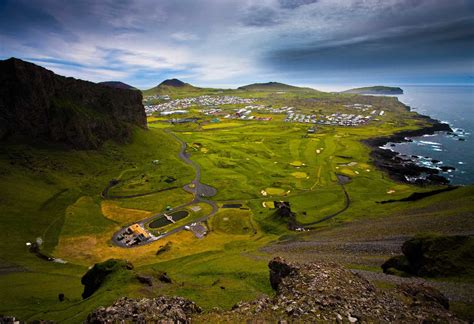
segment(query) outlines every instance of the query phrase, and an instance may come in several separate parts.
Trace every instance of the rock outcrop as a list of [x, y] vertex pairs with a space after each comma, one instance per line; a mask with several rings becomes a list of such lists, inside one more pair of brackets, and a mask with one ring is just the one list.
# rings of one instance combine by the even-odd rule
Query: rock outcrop
[[66, 144], [70, 147], [81, 149], [92, 149], [97, 148], [105, 141], [110, 139], [121, 142], [130, 140], [133, 126], [146, 128], [146, 117], [142, 101], [142, 96], [139, 91], [120, 89], [57, 75], [51, 71], [31, 63], [12, 58], [0, 62], [0, 141], [10, 136], [20, 135], [32, 139], [39, 139]]
[[271, 284], [276, 290], [276, 294], [273, 298], [264, 296], [251, 302], [240, 302], [228, 311], [215, 309], [206, 313], [201, 313], [201, 309], [189, 300], [177, 297], [162, 297], [151, 299], [132, 300], [125, 298], [120, 299], [110, 307], [101, 307], [89, 315], [87, 323], [139, 322], [141, 323], [161, 321], [177, 322], [218, 323], [300, 322], [377, 323], [383, 322], [406, 323], [442, 322], [463, 323], [448, 311], [448, 300], [436, 289], [420, 285], [401, 285], [391, 290], [381, 291], [364, 278], [338, 265], [331, 263], [292, 264], [280, 258], [276, 258], [269, 262]]
[[270, 275], [270, 284], [274, 290], [278, 290], [278, 288], [283, 279], [288, 276], [294, 272], [298, 270], [298, 268], [289, 264], [285, 262], [282, 258], [276, 257], [269, 263]]
[[81, 282], [84, 286], [84, 290], [82, 296], [84, 299], [89, 297], [96, 291], [113, 275], [123, 271], [128, 271], [133, 269], [133, 265], [125, 260], [115, 259], [109, 259], [109, 260], [96, 264], [81, 278]]
[[99, 308], [90, 314], [87, 318], [86, 323], [177, 323], [189, 323], [192, 315], [200, 313], [202, 310], [195, 303], [180, 297], [166, 297], [162, 296], [157, 298], [131, 299], [124, 297], [116, 301], [112, 306]]
[[403, 255], [395, 256], [386, 261], [382, 266], [383, 272], [391, 274], [411, 275], [420, 276], [435, 277], [456, 276], [468, 273], [474, 273], [474, 237], [458, 235], [454, 236], [428, 235], [420, 235], [406, 241], [402, 246]]
[[327, 322], [350, 323], [366, 322], [371, 323], [389, 322], [398, 323], [443, 322], [455, 323], [462, 322], [447, 310], [447, 299], [439, 292], [433, 288], [422, 286], [414, 286], [406, 285], [397, 287], [389, 291], [381, 291], [364, 278], [336, 264], [328, 263], [295, 264], [287, 262], [280, 258], [270, 261], [271, 277], [272, 286], [277, 273], [278, 282], [276, 296], [272, 298], [265, 297], [249, 302], [242, 302], [234, 306], [231, 311], [210, 313], [197, 316], [196, 321], [225, 322], [267, 321], [272, 322], [284, 321], [291, 322]]
[[[370, 147], [371, 151], [370, 155], [375, 166], [383, 171], [387, 171], [391, 178], [397, 181], [413, 183], [421, 185], [430, 184], [446, 184], [450, 181], [439, 174], [439, 170], [417, 165], [414, 161], [401, 158], [398, 153], [380, 147], [390, 142], [395, 143], [410, 141], [409, 138], [414, 137], [431, 134], [438, 132], [447, 132], [452, 131], [451, 127], [447, 124], [438, 121], [424, 115], [418, 115], [417, 118], [430, 125], [414, 130], [409, 130], [403, 131], [387, 136], [368, 139], [361, 141]], [[426, 174], [426, 177], [420, 177], [422, 174]], [[405, 107], [409, 110], [409, 106]]]

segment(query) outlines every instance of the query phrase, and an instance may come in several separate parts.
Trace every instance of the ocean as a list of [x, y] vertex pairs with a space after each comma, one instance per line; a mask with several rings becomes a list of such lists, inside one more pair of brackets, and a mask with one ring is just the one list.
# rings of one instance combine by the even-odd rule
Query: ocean
[[[415, 111], [447, 123], [454, 129], [454, 134], [440, 133], [412, 138], [413, 142], [395, 143], [395, 146], [386, 146], [400, 154], [418, 156], [417, 163], [430, 167], [452, 166], [456, 169], [440, 173], [448, 178], [451, 184], [474, 184], [474, 148], [472, 135], [474, 131], [474, 86], [401, 86], [404, 91], [404, 95], [397, 95], [400, 101], [409, 106]], [[432, 163], [433, 159], [441, 162]]]

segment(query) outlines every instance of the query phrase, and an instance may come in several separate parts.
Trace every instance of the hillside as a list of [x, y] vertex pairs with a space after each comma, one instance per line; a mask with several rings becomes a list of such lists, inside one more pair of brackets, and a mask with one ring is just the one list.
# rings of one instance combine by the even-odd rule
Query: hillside
[[239, 302], [229, 312], [215, 311], [202, 314], [202, 309], [193, 302], [183, 298], [163, 297], [137, 300], [122, 298], [109, 307], [100, 307], [88, 316], [86, 323], [111, 323], [123, 320], [144, 322], [159, 321], [206, 323], [226, 323], [267, 322], [271, 323], [292, 322], [314, 322], [318, 320], [324, 322], [347, 323], [366, 322], [370, 323], [389, 322], [398, 322], [411, 323], [440, 321], [453, 323], [462, 322], [447, 310], [449, 306], [447, 299], [435, 289], [421, 285], [400, 285], [392, 291], [386, 292], [356, 274], [333, 263], [317, 263], [299, 264], [291, 263], [277, 257], [269, 262], [271, 287], [276, 290], [276, 296], [272, 298], [264, 296], [250, 302]]
[[[14, 316], [24, 321], [51, 320], [63, 323], [82, 323], [91, 312], [99, 317], [117, 314], [126, 318], [128, 310], [153, 317], [190, 315], [194, 322], [244, 321], [248, 318], [303, 320], [317, 314], [324, 320], [360, 318], [363, 309], [376, 320], [380, 314], [400, 321], [398, 313], [430, 319], [431, 309], [420, 306], [405, 312], [407, 305], [385, 295], [398, 293], [392, 281], [404, 279], [383, 274], [380, 266], [397, 253], [405, 240], [424, 231], [450, 235], [468, 235], [473, 229], [472, 186], [431, 194], [445, 186], [396, 182], [377, 166], [371, 155], [372, 148], [361, 142], [374, 137], [381, 138], [432, 126], [433, 121], [409, 110], [394, 97], [347, 95], [305, 91], [273, 91], [215, 90], [213, 98], [192, 98], [210, 93], [211, 89], [199, 88], [188, 97], [186, 90], [168, 100], [152, 98], [169, 110], [186, 110], [185, 114], [174, 116], [150, 115], [148, 129], [133, 127], [133, 141], [123, 145], [109, 140], [97, 150], [65, 150], [54, 143], [43, 142], [39, 145], [10, 140], [0, 145], [0, 201], [3, 238], [0, 242], [0, 314]], [[441, 283], [418, 278], [441, 291], [448, 299], [456, 316], [471, 317], [472, 278], [456, 276]], [[283, 279], [283, 290], [274, 291], [275, 281], [268, 281], [268, 261], [277, 256], [305, 265], [286, 264], [303, 270]], [[129, 229], [151, 239], [138, 246], [127, 233]], [[377, 289], [374, 293], [366, 281], [327, 261], [333, 262], [364, 276]], [[188, 86], [173, 81], [162, 86], [178, 91]], [[103, 91], [137, 93], [98, 85]], [[356, 123], [358, 114], [367, 115], [363, 123]], [[435, 308], [441, 316], [450, 314], [446, 310]], [[424, 199], [408, 201], [415, 193]], [[324, 121], [315, 125], [308, 120]], [[361, 105], [371, 105], [370, 112]], [[188, 104], [200, 102], [197, 108]]]
[[317, 91], [315, 90], [310, 88], [293, 86], [277, 82], [268, 82], [266, 83], [255, 83], [239, 87], [238, 90], [255, 91], [293, 91], [297, 90], [310, 91]]
[[132, 90], [136, 90], [138, 89], [134, 87], [125, 83], [118, 81], [104, 81], [106, 82], [101, 82], [97, 84], [108, 86], [114, 88]]
[[167, 79], [159, 84], [159, 85], [149, 89], [142, 91], [144, 96], [161, 95], [170, 95], [178, 93], [192, 92], [196, 92], [202, 89], [192, 85], [188, 83], [183, 82], [177, 79]]
[[12, 58], [0, 62], [0, 139], [6, 139], [13, 136], [20, 136], [31, 139], [39, 139], [66, 144], [71, 147], [82, 149], [98, 148], [105, 140], [111, 139], [123, 142], [130, 139], [132, 126], [146, 127], [146, 119], [141, 94], [135, 91], [106, 87], [89, 82], [61, 76], [34, 64], [17, 59]]
[[403, 94], [403, 90], [399, 87], [377, 86], [370, 86], [372, 87], [367, 87], [355, 88], [344, 91], [343, 92], [343, 93], [354, 94], [373, 94], [386, 95], [390, 95]]

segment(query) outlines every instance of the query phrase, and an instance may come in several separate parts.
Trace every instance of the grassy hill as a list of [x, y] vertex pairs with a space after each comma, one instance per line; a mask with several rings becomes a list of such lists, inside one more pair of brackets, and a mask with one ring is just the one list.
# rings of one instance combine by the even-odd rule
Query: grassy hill
[[144, 96], [161, 95], [173, 95], [185, 93], [196, 93], [202, 91], [202, 88], [196, 87], [188, 83], [185, 83], [177, 79], [169, 79], [162, 82], [158, 85], [152, 88], [142, 91]]
[[367, 87], [355, 88], [344, 91], [343, 92], [343, 93], [354, 94], [379, 94], [384, 95], [403, 94], [403, 90], [399, 87], [377, 86], [370, 86], [372, 87]]
[[299, 87], [285, 84], [277, 82], [269, 82], [265, 83], [256, 83], [243, 86], [239, 87], [238, 90], [255, 91], [316, 91], [315, 89], [303, 87]]

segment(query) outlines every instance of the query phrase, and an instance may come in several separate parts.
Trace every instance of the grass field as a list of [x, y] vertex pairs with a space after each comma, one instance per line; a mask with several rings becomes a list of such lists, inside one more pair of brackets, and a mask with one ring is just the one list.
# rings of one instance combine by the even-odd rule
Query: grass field
[[[373, 221], [380, 225], [384, 219], [390, 219], [391, 226], [401, 232], [406, 218], [396, 218], [405, 213], [430, 220], [429, 230], [440, 231], [453, 219], [460, 221], [463, 215], [472, 214], [472, 188], [462, 188], [463, 197], [456, 200], [456, 191], [441, 194], [410, 204], [397, 203], [382, 205], [378, 201], [402, 198], [416, 192], [435, 189], [397, 183], [375, 168], [369, 158], [369, 148], [360, 143], [362, 139], [420, 127], [424, 123], [391, 98], [369, 98], [352, 95], [334, 95], [303, 90], [278, 94], [261, 91], [238, 91], [223, 91], [222, 93], [257, 99], [259, 104], [274, 105], [294, 105], [309, 113], [333, 112], [341, 109], [343, 103], [371, 103], [388, 111], [383, 118], [363, 127], [318, 126], [316, 134], [307, 134], [308, 125], [285, 123], [281, 115], [274, 115], [271, 121], [244, 121], [236, 120], [212, 123], [207, 120], [197, 123], [172, 125], [155, 116], [150, 118], [149, 130], [135, 130], [133, 142], [122, 146], [110, 142], [97, 151], [73, 151], [43, 143], [32, 145], [26, 139], [4, 144], [0, 147], [0, 194], [2, 239], [0, 243], [0, 313], [16, 315], [23, 320], [48, 319], [64, 322], [80, 322], [98, 305], [107, 305], [120, 296], [154, 296], [162, 294], [178, 295], [190, 298], [206, 309], [217, 307], [229, 308], [239, 300], [250, 300], [263, 294], [272, 294], [268, 278], [267, 263], [271, 255], [261, 249], [280, 240], [316, 240], [320, 232], [333, 239], [347, 226]], [[189, 232], [183, 231], [148, 245], [129, 249], [114, 246], [111, 241], [112, 234], [121, 227], [164, 211], [167, 206], [176, 207], [192, 201], [193, 197], [181, 188], [195, 177], [193, 169], [178, 158], [180, 145], [165, 129], [171, 131], [188, 144], [188, 155], [201, 166], [201, 182], [217, 188], [217, 195], [213, 199], [221, 205], [226, 202], [236, 202], [249, 209], [222, 208], [208, 221], [209, 233], [204, 239], [197, 239]], [[146, 275], [166, 270], [174, 283], [145, 289], [133, 278], [121, 277], [109, 282], [90, 298], [82, 300], [80, 278], [92, 264], [111, 258], [127, 259], [135, 265], [135, 271]], [[352, 180], [345, 186], [351, 200], [351, 207], [337, 217], [317, 225], [316, 231], [300, 234], [287, 230], [287, 220], [275, 216], [273, 209], [263, 207], [262, 202], [289, 201], [299, 223], [311, 223], [344, 208], [344, 193], [335, 173], [348, 175]], [[43, 240], [42, 252], [66, 260], [66, 264], [44, 261], [28, 251], [25, 243]], [[209, 214], [211, 206], [200, 202], [201, 211], [193, 211], [190, 205], [185, 209], [191, 214], [176, 224], [171, 224], [159, 230], [169, 230]], [[113, 178], [121, 181], [108, 191], [111, 196], [145, 195], [133, 198], [102, 199], [101, 193]], [[216, 94], [209, 89], [193, 90], [191, 95]], [[171, 249], [157, 256], [156, 251], [169, 242]], [[68, 299], [59, 303], [58, 293], [64, 293]], [[175, 97], [186, 97], [190, 93], [178, 93]], [[156, 192], [170, 187], [177, 187], [171, 190]]]

